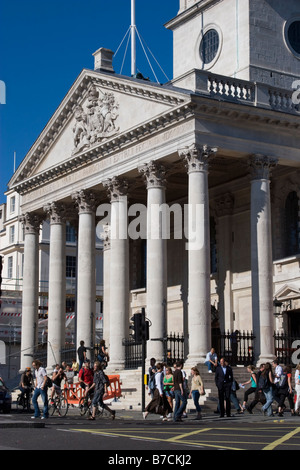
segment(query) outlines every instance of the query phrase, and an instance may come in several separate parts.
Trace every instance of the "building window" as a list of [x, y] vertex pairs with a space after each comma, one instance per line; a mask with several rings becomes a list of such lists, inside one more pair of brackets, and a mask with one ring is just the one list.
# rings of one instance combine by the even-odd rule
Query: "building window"
[[300, 250], [299, 249], [300, 232], [299, 227], [299, 200], [296, 192], [294, 191], [289, 193], [286, 200], [285, 209], [285, 256], [292, 256], [298, 254]]
[[203, 63], [204, 64], [208, 64], [212, 62], [215, 58], [219, 49], [220, 41], [219, 35], [217, 31], [214, 29], [209, 29], [204, 35], [201, 41], [200, 46], [200, 56]]
[[74, 256], [66, 256], [66, 277], [69, 278], [76, 278], [76, 257]]
[[11, 196], [10, 203], [10, 213], [14, 213], [15, 211], [15, 196], [13, 196], [12, 198]]
[[76, 232], [74, 227], [68, 222], [66, 224], [66, 242], [72, 243], [76, 243]]
[[298, 21], [293, 21], [288, 28], [287, 34], [289, 43], [294, 52], [295, 52], [300, 55], [300, 20], [296, 20]]
[[9, 243], [12, 244], [15, 242], [15, 227], [14, 225], [10, 227], [9, 230]]
[[13, 275], [13, 257], [11, 256], [9, 257], [8, 258], [8, 270], [7, 275], [8, 279], [12, 279]]

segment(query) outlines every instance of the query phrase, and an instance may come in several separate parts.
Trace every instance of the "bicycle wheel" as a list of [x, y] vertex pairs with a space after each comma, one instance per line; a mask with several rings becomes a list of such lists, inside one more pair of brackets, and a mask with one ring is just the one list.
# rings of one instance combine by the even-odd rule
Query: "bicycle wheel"
[[25, 408], [25, 404], [24, 397], [18, 396], [17, 399], [16, 406], [18, 411], [23, 411]]
[[54, 400], [49, 406], [48, 412], [50, 416], [53, 416], [55, 412], [58, 408], [57, 399], [55, 398]]
[[83, 416], [87, 413], [91, 405], [91, 400], [89, 398], [87, 399], [84, 397], [83, 396], [80, 400], [79, 405], [80, 415]]
[[67, 399], [62, 397], [63, 398], [60, 398], [58, 409], [58, 413], [60, 417], [65, 417], [68, 411], [68, 403]]

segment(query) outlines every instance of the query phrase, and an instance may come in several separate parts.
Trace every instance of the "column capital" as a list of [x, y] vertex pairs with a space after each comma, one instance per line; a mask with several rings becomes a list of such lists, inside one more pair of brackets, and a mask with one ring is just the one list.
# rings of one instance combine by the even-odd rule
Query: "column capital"
[[44, 211], [49, 215], [50, 219], [50, 224], [61, 224], [65, 222], [66, 220], [66, 208], [64, 204], [57, 202], [53, 202], [44, 206]]
[[249, 158], [248, 163], [252, 180], [269, 179], [270, 175], [272, 169], [276, 167], [278, 162], [278, 159], [264, 155], [260, 154], [254, 154]]
[[143, 176], [145, 180], [147, 185], [147, 189], [154, 188], [165, 188], [166, 184], [166, 170], [164, 166], [155, 161], [151, 161], [148, 163], [146, 163], [138, 168], [138, 170]]
[[77, 192], [72, 194], [72, 198], [77, 208], [79, 214], [87, 213], [91, 213], [95, 212], [96, 208], [96, 197], [94, 193], [92, 191], [88, 190], [81, 190]]
[[214, 157], [218, 150], [217, 148], [212, 148], [206, 145], [198, 145], [194, 144], [189, 147], [186, 147], [182, 149], [178, 150], [178, 154], [183, 160], [188, 170], [188, 173], [203, 171], [208, 171], [209, 161]]
[[33, 213], [26, 212], [28, 213], [22, 214], [19, 218], [19, 222], [23, 224], [25, 230], [25, 234], [39, 234], [40, 226], [42, 223], [44, 218], [39, 214], [32, 212]]
[[127, 180], [119, 177], [113, 177], [103, 182], [103, 185], [106, 189], [110, 198], [111, 202], [111, 203], [119, 201], [121, 197], [127, 196], [128, 192], [128, 189], [129, 185]]

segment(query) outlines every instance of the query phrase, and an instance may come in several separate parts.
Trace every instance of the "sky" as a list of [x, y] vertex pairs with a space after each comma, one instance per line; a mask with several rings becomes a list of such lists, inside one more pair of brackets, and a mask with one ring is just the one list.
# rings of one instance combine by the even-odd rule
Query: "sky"
[[[14, 152], [16, 156], [16, 168], [17, 168], [83, 69], [93, 69], [94, 65], [93, 53], [102, 46], [115, 52], [120, 48], [113, 62], [115, 72], [130, 76], [130, 42], [126, 55], [127, 34], [131, 21], [131, 0], [0, 0], [0, 80], [6, 84], [6, 104], [0, 104], [0, 204], [6, 201], [4, 193], [7, 189], [7, 185], [14, 172]], [[163, 84], [172, 78], [173, 59], [172, 32], [165, 28], [164, 24], [177, 15], [179, 8], [179, 0], [136, 0], [136, 25], [158, 81]], [[156, 81], [140, 44], [137, 37], [137, 68], [144, 76]]]

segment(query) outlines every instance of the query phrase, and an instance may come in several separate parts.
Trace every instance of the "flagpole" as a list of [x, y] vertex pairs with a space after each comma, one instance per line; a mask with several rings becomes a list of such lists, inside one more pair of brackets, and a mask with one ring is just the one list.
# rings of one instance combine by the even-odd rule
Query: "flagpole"
[[136, 75], [136, 28], [135, 7], [135, 0], [131, 0], [131, 74], [132, 76]]

